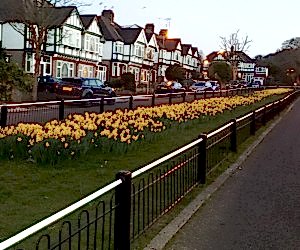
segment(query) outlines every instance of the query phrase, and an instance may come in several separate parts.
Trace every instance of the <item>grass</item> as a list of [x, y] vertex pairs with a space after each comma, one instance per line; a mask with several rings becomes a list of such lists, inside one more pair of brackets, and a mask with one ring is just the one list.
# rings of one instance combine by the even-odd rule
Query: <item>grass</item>
[[205, 117], [198, 121], [189, 122], [188, 129], [186, 124], [175, 126], [162, 133], [158, 136], [156, 140], [150, 142], [146, 140], [133, 150], [124, 155], [112, 154], [107, 155], [103, 154], [99, 154], [96, 150], [92, 151], [87, 155], [75, 161], [67, 161], [55, 167], [49, 166], [38, 166], [30, 162], [4, 161], [0, 162], [0, 222], [0, 241], [6, 238], [20, 230], [61, 209], [110, 182], [114, 179], [117, 172], [122, 169], [133, 170], [138, 168], [198, 137], [200, 133], [209, 131], [221, 125], [232, 118], [242, 115], [260, 106], [279, 98], [279, 96], [274, 96], [248, 107], [237, 107], [234, 112], [225, 112], [224, 114], [213, 117]]

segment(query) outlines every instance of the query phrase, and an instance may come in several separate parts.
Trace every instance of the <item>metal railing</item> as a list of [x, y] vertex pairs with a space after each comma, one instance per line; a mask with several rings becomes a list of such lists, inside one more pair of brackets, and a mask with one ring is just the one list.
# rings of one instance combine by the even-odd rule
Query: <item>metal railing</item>
[[201, 134], [199, 138], [135, 171], [121, 171], [117, 173], [115, 181], [83, 199], [0, 243], [0, 249], [113, 249], [130, 249], [132, 243], [163, 215], [173, 208], [198, 184], [205, 184], [207, 176], [214, 172], [217, 166], [228, 158], [229, 154], [237, 151], [238, 146], [290, 104], [297, 96], [298, 92], [293, 92], [280, 100], [273, 102], [240, 117], [233, 119], [224, 125], [206, 134]]
[[231, 96], [249, 93], [255, 91], [250, 88], [243, 88], [241, 89], [224, 90], [216, 91], [188, 92], [161, 94], [130, 96], [123, 96], [108, 98], [85, 99], [75, 100], [66, 100], [42, 102], [26, 103], [6, 104], [0, 105], [0, 127], [4, 127], [8, 125], [15, 125], [20, 122], [24, 122], [45, 123], [53, 119], [62, 120], [70, 114], [75, 113], [82, 114], [85, 112], [91, 112], [102, 113], [106, 111], [112, 111], [116, 109], [133, 109], [139, 106], [154, 106], [164, 104], [172, 104], [184, 102], [191, 102], [195, 100], [216, 97], [227, 96]]

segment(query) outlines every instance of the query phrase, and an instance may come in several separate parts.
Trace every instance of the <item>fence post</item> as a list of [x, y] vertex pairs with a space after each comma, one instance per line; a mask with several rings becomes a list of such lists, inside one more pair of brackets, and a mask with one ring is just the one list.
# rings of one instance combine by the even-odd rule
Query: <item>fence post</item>
[[169, 97], [169, 105], [173, 104], [172, 103], [172, 94], [170, 92]]
[[213, 99], [215, 95], [215, 91], [213, 89], [212, 93], [212, 97]]
[[64, 107], [65, 109], [64, 103], [64, 99], [62, 99], [59, 105], [59, 120], [63, 120], [64, 118]]
[[230, 144], [230, 148], [232, 152], [237, 152], [237, 120], [235, 119], [233, 119], [230, 121], [234, 123], [231, 125], [231, 129]]
[[266, 110], [267, 108], [265, 104], [263, 111], [262, 123], [265, 127], [266, 123], [266, 119], [267, 121], [266, 116]]
[[152, 97], [152, 101], [151, 106], [154, 107], [155, 105], [155, 93], [153, 93]]
[[207, 160], [207, 136], [206, 134], [202, 134], [198, 137], [203, 140], [199, 143], [198, 148], [198, 157], [197, 161], [198, 165], [198, 180], [200, 184], [205, 184], [206, 182], [206, 178]]
[[206, 90], [204, 90], [204, 99], [206, 99]]
[[131, 190], [132, 180], [130, 171], [121, 171], [116, 174], [116, 179], [122, 179], [122, 184], [116, 187], [115, 200], [116, 208], [115, 213], [114, 236], [114, 250], [130, 250], [130, 225], [131, 203]]
[[4, 127], [8, 124], [7, 123], [8, 109], [6, 105], [3, 105], [1, 108], [1, 116], [0, 123], [0, 127]]
[[133, 108], [133, 95], [131, 95], [129, 99], [129, 110], [132, 110]]
[[100, 101], [100, 113], [103, 113], [104, 111], [104, 97], [102, 97]]
[[254, 119], [256, 119], [255, 115], [255, 111], [253, 111], [251, 116], [250, 129], [250, 133], [251, 135], [255, 135], [256, 125], [256, 120]]
[[184, 92], [183, 95], [183, 102], [187, 101], [186, 100], [186, 92]]
[[195, 90], [194, 95], [194, 101], [197, 100], [197, 94]]

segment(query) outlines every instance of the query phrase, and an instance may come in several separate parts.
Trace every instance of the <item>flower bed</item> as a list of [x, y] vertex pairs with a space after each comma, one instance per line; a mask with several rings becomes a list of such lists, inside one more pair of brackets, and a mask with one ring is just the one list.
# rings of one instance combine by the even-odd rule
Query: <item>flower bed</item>
[[145, 138], [148, 138], [167, 129], [174, 124], [182, 123], [205, 116], [213, 116], [222, 113], [226, 110], [231, 110], [238, 106], [246, 105], [250, 105], [272, 95], [283, 94], [291, 90], [278, 88], [278, 89], [259, 91], [247, 96], [224, 97], [198, 100], [191, 103], [184, 103], [169, 105], [164, 105], [153, 107], [141, 107], [134, 110], [117, 110], [113, 112], [107, 112], [100, 114], [87, 112], [83, 115], [76, 114], [72, 114], [62, 121], [52, 120], [43, 125], [30, 123], [20, 123], [15, 126], [10, 126], [0, 129], [0, 158], [12, 159], [16, 158], [27, 159], [42, 164], [55, 164], [64, 159], [73, 159], [87, 153], [90, 148], [97, 148], [104, 152], [110, 152], [115, 151], [126, 152], [128, 148]]

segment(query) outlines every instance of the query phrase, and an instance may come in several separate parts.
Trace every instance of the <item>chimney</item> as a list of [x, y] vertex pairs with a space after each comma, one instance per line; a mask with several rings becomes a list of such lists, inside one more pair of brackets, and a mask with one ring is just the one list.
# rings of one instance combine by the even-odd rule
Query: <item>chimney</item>
[[168, 34], [168, 30], [166, 29], [161, 29], [159, 33], [159, 36], [165, 39], [167, 38]]
[[109, 23], [113, 23], [114, 21], [114, 12], [111, 10], [103, 10], [102, 12], [102, 16], [104, 16], [106, 18], [111, 22]]
[[154, 32], [154, 24], [152, 23], [148, 23], [150, 24], [146, 24], [145, 27], [145, 32], [149, 34], [153, 34]]

